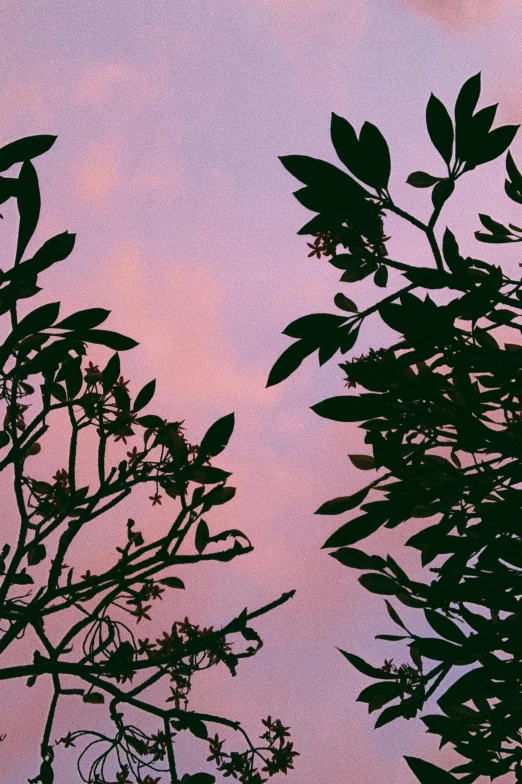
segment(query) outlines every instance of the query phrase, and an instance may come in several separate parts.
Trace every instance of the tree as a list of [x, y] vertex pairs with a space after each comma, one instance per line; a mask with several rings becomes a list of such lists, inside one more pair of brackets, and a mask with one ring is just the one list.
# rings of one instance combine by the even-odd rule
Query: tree
[[[379, 471], [378, 476], [354, 494], [325, 502], [315, 514], [337, 515], [359, 508], [359, 513], [335, 531], [323, 545], [342, 565], [364, 571], [358, 580], [367, 591], [385, 596], [386, 608], [400, 635], [375, 635], [408, 646], [412, 664], [394, 665], [392, 658], [377, 668], [350, 652], [338, 649], [357, 670], [377, 680], [357, 697], [371, 712], [381, 709], [375, 728], [398, 718], [415, 718], [436, 692], [440, 711], [421, 716], [428, 732], [440, 736], [440, 748], [449, 742], [466, 761], [448, 771], [418, 758], [406, 756], [407, 763], [421, 784], [471, 783], [483, 774], [492, 780], [513, 770], [517, 781], [522, 782], [522, 610], [522, 488], [522, 280], [508, 276], [498, 264], [463, 255], [451, 229], [446, 227], [440, 245], [435, 233], [436, 224], [460, 177], [505, 153], [520, 126], [507, 125], [491, 130], [497, 105], [476, 110], [481, 88], [480, 72], [467, 80], [458, 94], [453, 120], [442, 102], [432, 94], [426, 108], [427, 131], [448, 172], [441, 176], [415, 170], [406, 181], [415, 188], [430, 188], [433, 210], [426, 223], [397, 206], [389, 190], [390, 152], [381, 131], [366, 121], [358, 136], [349, 121], [332, 113], [331, 137], [337, 155], [351, 175], [325, 161], [295, 154], [280, 158], [286, 169], [306, 186], [293, 193], [301, 204], [317, 213], [297, 234], [315, 236], [309, 256], [326, 257], [350, 285], [371, 275], [378, 290], [393, 281], [393, 292], [362, 312], [343, 292], [333, 299], [343, 314], [317, 313], [294, 320], [282, 333], [297, 340], [275, 362], [266, 386], [276, 385], [291, 375], [307, 356], [318, 350], [319, 364], [355, 348], [361, 325], [374, 313], [398, 336], [392, 344], [338, 365], [346, 375], [348, 392], [311, 406], [318, 416], [342, 422], [360, 422], [371, 454], [348, 456], [357, 469]], [[437, 562], [427, 583], [412, 580], [394, 559], [369, 554], [353, 546], [383, 527], [392, 529], [418, 517], [431, 521], [405, 544], [420, 551], [422, 567]], [[383, 221], [392, 212], [409, 222], [428, 238], [434, 265], [424, 268], [388, 257]], [[482, 228], [474, 233], [478, 241], [491, 244], [522, 242], [522, 228], [479, 214]], [[391, 603], [392, 599], [421, 611], [435, 635], [424, 638], [406, 626]], [[508, 152], [505, 191], [510, 200], [522, 205], [522, 175]], [[444, 692], [443, 683], [454, 666], [467, 668]]]
[[[0, 438], [0, 471], [12, 466], [19, 522], [10, 521], [0, 559], [0, 654], [5, 654], [22, 636], [34, 651], [32, 662], [0, 667], [0, 679], [25, 679], [30, 688], [38, 678], [50, 680], [53, 692], [43, 734], [39, 775], [29, 781], [52, 784], [57, 746], [71, 747], [83, 739], [90, 740], [77, 761], [82, 781], [154, 784], [163, 779], [156, 772], [168, 770], [171, 783], [210, 784], [216, 778], [208, 773], [180, 776], [176, 769], [173, 740], [184, 729], [207, 742], [218, 769], [246, 784], [265, 781], [255, 764], [270, 776], [291, 769], [296, 753], [280, 720], [264, 719], [263, 745], [255, 747], [238, 721], [187, 710], [192, 674], [223, 662], [234, 676], [240, 659], [254, 655], [264, 643], [249, 622], [288, 601], [294, 590], [254, 611], [243, 610], [221, 629], [202, 628], [188, 620], [174, 622], [157, 642], [138, 638], [129, 625], [150, 618], [151, 604], [165, 592], [186, 587], [171, 571], [177, 564], [216, 560], [225, 562], [253, 550], [249, 537], [236, 528], [212, 534], [202, 514], [234, 497], [235, 489], [227, 484], [230, 473], [209, 462], [225, 449], [234, 428], [234, 413], [222, 417], [209, 428], [199, 445], [188, 444], [180, 421], [168, 421], [157, 414], [141, 414], [155, 394], [155, 380], [146, 384], [132, 400], [121, 372], [119, 353], [139, 345], [133, 338], [100, 327], [111, 311], [92, 307], [59, 319], [60, 302], [45, 303], [18, 320], [17, 301], [35, 296], [42, 289], [37, 284], [42, 271], [70, 256], [76, 236], [65, 232], [50, 239], [26, 261], [24, 255], [40, 218], [40, 191], [33, 159], [48, 151], [57, 137], [43, 135], [23, 138], [0, 148], [0, 172], [21, 163], [18, 177], [0, 177], [0, 204], [15, 197], [20, 218], [14, 266], [0, 275], [0, 314], [10, 314], [10, 329], [0, 349], [1, 399], [5, 412]], [[153, 484], [152, 505], [161, 504], [160, 489], [182, 509], [161, 536], [150, 542], [131, 518], [122, 528], [122, 541], [110, 567], [96, 574], [95, 564], [80, 576], [72, 561], [71, 545], [92, 529], [93, 522], [129, 495], [136, 484]], [[112, 732], [103, 733], [101, 716], [96, 730], [74, 729], [53, 744], [53, 721], [63, 699], [102, 704], [108, 698]], [[67, 410], [71, 431], [66, 467], [37, 478], [29, 473], [31, 456], [45, 451], [45, 439], [56, 411]], [[98, 487], [79, 486], [80, 431], [96, 428]], [[244, 735], [247, 751], [223, 752], [224, 740], [209, 735], [207, 724], [220, 724]], [[90, 361], [85, 369], [86, 344], [100, 344], [115, 352], [102, 370]], [[161, 725], [155, 733], [128, 723], [126, 709], [138, 709]], [[107, 446], [114, 440], [130, 450], [117, 466], [107, 467]], [[165, 705], [159, 706], [147, 697], [149, 688], [167, 683]], [[63, 619], [64, 635], [51, 634], [45, 624], [50, 617]], [[246, 649], [232, 652], [228, 636], [239, 634], [247, 643]], [[126, 446], [138, 428], [144, 431], [141, 446]], [[233, 538], [233, 547], [209, 551], [208, 547]], [[181, 554], [182, 543], [193, 540], [196, 553]], [[26, 422], [29, 405], [40, 409]], [[88, 765], [84, 753], [90, 749], [96, 751]], [[28, 379], [41, 381], [38, 392]]]

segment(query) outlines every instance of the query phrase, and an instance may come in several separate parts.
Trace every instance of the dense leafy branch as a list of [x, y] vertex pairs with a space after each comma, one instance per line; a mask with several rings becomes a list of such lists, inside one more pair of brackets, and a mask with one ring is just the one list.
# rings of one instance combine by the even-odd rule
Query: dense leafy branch
[[[74, 746], [79, 739], [89, 741], [78, 756], [78, 770], [82, 781], [157, 784], [156, 772], [168, 773], [168, 781], [189, 784], [211, 784], [216, 778], [207, 773], [180, 776], [175, 761], [174, 738], [185, 730], [206, 741], [218, 769], [246, 784], [256, 784], [291, 767], [296, 753], [280, 720], [265, 720], [264, 746], [254, 745], [236, 720], [187, 710], [192, 675], [222, 662], [234, 676], [240, 659], [254, 655], [264, 643], [249, 622], [283, 604], [295, 594], [293, 590], [250, 613], [246, 609], [219, 630], [202, 628], [188, 620], [174, 621], [158, 640], [139, 639], [129, 624], [149, 620], [152, 605], [167, 590], [184, 589], [184, 583], [170, 571], [178, 564], [214, 560], [226, 562], [253, 549], [250, 539], [237, 528], [212, 534], [202, 514], [234, 498], [235, 489], [226, 483], [231, 474], [210, 462], [225, 449], [234, 428], [234, 414], [225, 415], [211, 426], [198, 446], [190, 444], [184, 436], [183, 421], [169, 421], [156, 414], [141, 414], [155, 394], [155, 381], [150, 381], [132, 398], [120, 368], [120, 353], [137, 346], [136, 340], [101, 327], [111, 312], [101, 308], [87, 308], [59, 320], [60, 302], [46, 303], [18, 319], [18, 301], [38, 294], [38, 275], [54, 264], [69, 258], [76, 237], [66, 232], [49, 239], [31, 258], [23, 260], [40, 216], [40, 191], [33, 159], [50, 149], [56, 136], [31, 136], [0, 148], [0, 172], [21, 163], [18, 177], [0, 177], [0, 203], [15, 197], [20, 217], [14, 267], [0, 273], [0, 314], [9, 313], [12, 324], [0, 348], [0, 398], [4, 407], [0, 444], [0, 471], [12, 465], [18, 525], [11, 525], [14, 541], [5, 543], [0, 554], [0, 655], [23, 638], [34, 645], [32, 662], [0, 667], [0, 681], [23, 678], [31, 688], [39, 677], [49, 679], [53, 689], [42, 739], [40, 772], [31, 782], [49, 784], [54, 780], [57, 745]], [[92, 529], [99, 517], [117, 506], [137, 485], [152, 484], [151, 506], [162, 505], [163, 493], [182, 507], [158, 538], [149, 542], [130, 518], [110, 565], [98, 574], [69, 565], [73, 543]], [[84, 703], [103, 704], [107, 695], [114, 735], [77, 728], [53, 743], [53, 722], [65, 698], [81, 699]], [[70, 426], [70, 440], [64, 467], [41, 479], [28, 470], [31, 457], [45, 451], [45, 439], [56, 413], [66, 409]], [[98, 487], [81, 486], [80, 432], [93, 427], [98, 435], [97, 465]], [[216, 723], [240, 732], [248, 744], [246, 752], [222, 752], [223, 740], [209, 738], [206, 723]], [[162, 721], [155, 735], [126, 722], [124, 710], [130, 706]], [[98, 344], [115, 351], [103, 369], [91, 361], [85, 367], [86, 344]], [[120, 441], [129, 450], [117, 466], [108, 465], [108, 445]], [[46, 630], [47, 617], [61, 613], [67, 630], [60, 637]], [[147, 696], [149, 688], [164, 683], [165, 707]], [[239, 634], [247, 648], [232, 653], [231, 634]], [[126, 440], [136, 438], [136, 429], [142, 429], [142, 444], [130, 448]], [[183, 543], [192, 543], [196, 552], [180, 552]], [[220, 543], [232, 538], [232, 547], [219, 549]], [[30, 408], [36, 409], [30, 421], [25, 422]]]
[[[354, 283], [372, 274], [376, 287], [386, 288], [389, 271], [402, 274], [410, 283], [361, 313], [352, 299], [339, 292], [333, 301], [348, 315], [314, 314], [296, 319], [282, 333], [297, 339], [274, 364], [266, 386], [279, 383], [293, 373], [305, 357], [318, 350], [320, 364], [355, 347], [361, 323], [374, 313], [401, 338], [395, 343], [338, 365], [346, 375], [348, 393], [311, 406], [317, 415], [342, 422], [359, 423], [372, 454], [348, 456], [357, 469], [387, 471], [355, 494], [326, 501], [316, 512], [332, 516], [359, 508], [359, 513], [335, 531], [323, 545], [340, 564], [363, 571], [358, 581], [369, 592], [395, 598], [408, 607], [419, 609], [436, 636], [426, 638], [408, 629], [390, 602], [385, 600], [390, 619], [401, 629], [399, 635], [382, 634], [376, 638], [407, 644], [413, 664], [373, 666], [354, 654], [340, 651], [354, 667], [377, 681], [362, 691], [357, 700], [368, 704], [369, 713], [382, 708], [376, 728], [396, 719], [416, 717], [436, 692], [440, 712], [421, 716], [428, 732], [441, 736], [440, 747], [450, 742], [465, 761], [448, 772], [419, 758], [405, 757], [420, 784], [471, 783], [483, 775], [493, 779], [511, 772], [522, 782], [522, 570], [522, 537], [519, 520], [522, 507], [522, 365], [522, 281], [509, 278], [498, 265], [461, 254], [454, 234], [446, 227], [440, 248], [433, 233], [437, 222], [460, 177], [506, 152], [519, 126], [492, 127], [497, 105], [475, 111], [480, 94], [480, 74], [474, 75], [459, 90], [453, 120], [440, 100], [431, 95], [426, 114], [428, 134], [447, 167], [447, 177], [414, 171], [406, 181], [415, 188], [431, 188], [433, 211], [426, 224], [395, 205], [388, 189], [391, 166], [387, 143], [377, 127], [365, 122], [358, 137], [349, 121], [332, 114], [331, 137], [338, 157], [354, 177], [328, 163], [301, 155], [280, 158], [287, 170], [307, 186], [294, 194], [304, 206], [318, 213], [297, 233], [315, 236], [309, 256], [324, 257], [342, 273], [341, 282]], [[431, 564], [432, 580], [425, 583], [412, 580], [392, 557], [383, 558], [352, 547], [381, 528], [391, 528], [419, 518], [433, 521], [405, 543], [420, 551], [422, 567]], [[383, 227], [387, 211], [400, 216], [427, 235], [435, 265], [425, 268], [388, 258]], [[521, 242], [522, 228], [479, 214], [482, 229], [474, 234], [483, 243]], [[510, 199], [522, 205], [522, 176], [508, 151], [505, 190]], [[441, 687], [454, 666], [468, 668], [445, 692]], [[439, 305], [437, 290], [451, 294]], [[426, 661], [439, 662], [426, 672]]]

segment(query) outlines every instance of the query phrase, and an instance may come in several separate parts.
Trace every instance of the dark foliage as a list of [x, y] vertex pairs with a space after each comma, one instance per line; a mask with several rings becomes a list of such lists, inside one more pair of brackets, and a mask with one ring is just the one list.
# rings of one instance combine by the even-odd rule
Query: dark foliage
[[[497, 105], [475, 111], [480, 94], [480, 74], [474, 75], [459, 91], [453, 121], [443, 104], [432, 94], [426, 110], [427, 131], [447, 170], [441, 177], [417, 170], [406, 179], [413, 187], [431, 188], [433, 211], [427, 224], [399, 208], [389, 191], [390, 157], [385, 140], [374, 126], [364, 125], [359, 138], [348, 121], [332, 114], [332, 142], [341, 161], [372, 193], [339, 168], [304, 156], [284, 156], [281, 163], [307, 187], [294, 195], [317, 214], [297, 233], [314, 235], [310, 256], [324, 257], [342, 273], [341, 281], [351, 283], [372, 275], [377, 287], [386, 287], [390, 271], [394, 292], [362, 312], [343, 292], [334, 299], [344, 315], [314, 314], [297, 319], [283, 332], [298, 340], [283, 353], [270, 371], [267, 387], [285, 380], [307, 356], [318, 350], [320, 364], [355, 347], [361, 323], [375, 313], [398, 335], [395, 343], [339, 365], [346, 375], [348, 392], [311, 406], [318, 415], [342, 422], [359, 422], [371, 454], [350, 456], [359, 469], [379, 471], [379, 476], [354, 495], [328, 500], [316, 513], [335, 515], [360, 507], [358, 514], [332, 533], [324, 545], [341, 564], [366, 571], [358, 580], [369, 592], [384, 595], [390, 618], [400, 629], [399, 635], [377, 635], [378, 639], [408, 641], [412, 664], [372, 666], [353, 654], [341, 651], [356, 669], [378, 680], [358, 696], [371, 712], [381, 709], [375, 727], [419, 715], [435, 692], [440, 711], [422, 715], [427, 731], [440, 736], [440, 747], [450, 742], [465, 761], [448, 772], [419, 758], [405, 757], [421, 784], [471, 783], [483, 775], [493, 780], [513, 770], [516, 780], [522, 782], [522, 525], [522, 284], [493, 263], [463, 255], [452, 231], [446, 227], [440, 246], [433, 231], [442, 209], [462, 175], [506, 153], [519, 126], [491, 128]], [[394, 559], [371, 556], [353, 547], [380, 528], [391, 529], [421, 517], [430, 522], [406, 543], [420, 552], [423, 567], [438, 561], [428, 582], [412, 581]], [[422, 267], [389, 258], [382, 223], [387, 213], [395, 213], [425, 233], [433, 253], [433, 267]], [[485, 243], [521, 242], [522, 228], [481, 214], [476, 239]], [[390, 602], [390, 598], [422, 612], [434, 635], [424, 638], [407, 628]], [[505, 191], [514, 202], [522, 204], [522, 175], [508, 152]], [[453, 667], [465, 668], [450, 688], [444, 683]], [[396, 288], [402, 274], [407, 284]], [[447, 293], [442, 302], [437, 290]]]
[[[222, 662], [234, 677], [240, 659], [254, 655], [264, 643], [249, 622], [292, 598], [294, 590], [250, 613], [246, 608], [221, 629], [202, 628], [186, 619], [173, 622], [158, 640], [140, 639], [129, 624], [149, 620], [152, 603], [166, 592], [186, 587], [175, 573], [176, 565], [204, 561], [228, 561], [253, 549], [248, 537], [237, 528], [212, 534], [202, 514], [234, 497], [235, 489], [227, 484], [230, 473], [208, 462], [225, 449], [234, 428], [234, 414], [224, 416], [210, 427], [199, 446], [186, 442], [181, 421], [169, 421], [154, 413], [142, 413], [154, 396], [155, 380], [148, 382], [133, 399], [121, 374], [119, 353], [137, 346], [136, 340], [102, 327], [110, 312], [94, 306], [60, 319], [60, 302], [43, 304], [18, 321], [17, 302], [40, 293], [39, 275], [49, 267], [70, 257], [76, 236], [65, 232], [48, 240], [31, 258], [23, 259], [40, 217], [40, 191], [32, 160], [50, 149], [56, 136], [32, 136], [0, 148], [0, 172], [21, 163], [18, 177], [0, 177], [0, 203], [15, 197], [20, 217], [14, 267], [0, 274], [0, 314], [10, 314], [10, 327], [0, 350], [0, 400], [5, 412], [0, 437], [0, 471], [12, 467], [19, 521], [9, 520], [3, 535], [12, 539], [2, 547], [0, 558], [0, 654], [6, 653], [24, 636], [34, 644], [33, 661], [0, 668], [0, 680], [23, 679], [31, 688], [38, 679], [48, 679], [54, 688], [41, 744], [41, 768], [32, 782], [52, 784], [57, 766], [56, 748], [88, 740], [78, 758], [78, 772], [85, 783], [154, 784], [165, 780], [187, 784], [212, 784], [216, 777], [207, 773], [177, 775], [173, 739], [185, 730], [208, 743], [212, 759], [220, 771], [246, 784], [265, 782], [256, 766], [269, 775], [288, 771], [296, 754], [280, 720], [264, 719], [263, 746], [255, 746], [237, 721], [187, 710], [192, 675]], [[153, 485], [152, 506], [161, 505], [163, 493], [182, 508], [160, 537], [149, 540], [132, 519], [121, 523], [122, 542], [109, 567], [96, 574], [70, 566], [72, 544], [78, 537], [86, 548], [100, 517], [145, 482]], [[75, 729], [52, 743], [54, 717], [64, 701], [73, 700], [103, 706], [107, 698], [113, 733], [103, 734], [101, 715], [96, 730]], [[36, 477], [30, 467], [31, 457], [46, 449], [46, 437], [55, 412], [66, 408], [72, 433], [65, 467]], [[94, 427], [99, 439], [97, 461], [98, 487], [79, 486], [79, 432]], [[223, 752], [224, 740], [210, 736], [207, 725], [217, 723], [242, 734], [247, 745], [246, 751]], [[86, 344], [104, 345], [115, 352], [102, 370], [90, 361], [85, 368]], [[152, 733], [129, 723], [124, 714], [130, 706], [159, 721], [159, 729]], [[117, 466], [107, 467], [106, 447], [111, 441], [124, 443], [129, 450]], [[57, 613], [68, 631], [61, 637], [48, 631], [46, 621]], [[165, 699], [160, 707], [149, 698], [149, 688], [163, 684]], [[243, 650], [233, 651], [228, 635], [239, 635]], [[232, 539], [232, 546], [222, 549], [208, 546]], [[139, 448], [126, 443], [141, 435]], [[189, 553], [179, 552], [186, 539]]]

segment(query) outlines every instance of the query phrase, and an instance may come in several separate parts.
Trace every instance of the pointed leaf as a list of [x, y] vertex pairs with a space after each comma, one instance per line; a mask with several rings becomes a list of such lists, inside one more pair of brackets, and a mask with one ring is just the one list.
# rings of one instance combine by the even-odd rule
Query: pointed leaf
[[452, 157], [454, 135], [453, 124], [450, 116], [444, 104], [433, 94], [431, 94], [426, 111], [426, 122], [431, 141], [445, 162], [449, 165]]
[[222, 417], [212, 424], [205, 434], [199, 447], [198, 456], [203, 454], [206, 458], [216, 456], [224, 450], [228, 443], [234, 429], [235, 421], [234, 412]]
[[111, 311], [101, 308], [91, 308], [79, 311], [67, 317], [54, 326], [62, 329], [77, 330], [90, 329], [97, 326], [105, 321], [109, 315]]
[[150, 402], [153, 397], [155, 393], [156, 383], [155, 379], [146, 384], [140, 391], [136, 397], [134, 403], [133, 407], [133, 411], [136, 412], [140, 410], [146, 406]]
[[270, 371], [267, 382], [266, 388], [276, 385], [287, 378], [300, 366], [304, 359], [314, 352], [319, 347], [316, 343], [309, 340], [301, 339], [294, 343], [286, 349], [276, 361]]
[[459, 780], [450, 773], [431, 763], [415, 757], [407, 756], [403, 756], [408, 765], [421, 784], [456, 784]]
[[31, 160], [48, 151], [54, 143], [57, 137], [52, 135], [35, 135], [33, 136], [25, 137], [10, 143], [0, 149], [0, 171], [5, 171], [13, 165], [22, 162]]
[[17, 201], [19, 216], [19, 225], [15, 264], [16, 265], [21, 261], [28, 244], [33, 235], [39, 220], [41, 203], [38, 179], [35, 168], [29, 160], [23, 163], [18, 179], [18, 188]]
[[369, 492], [371, 485], [349, 496], [338, 497], [326, 502], [319, 507], [315, 514], [330, 515], [334, 515], [343, 513], [356, 507], [365, 499]]
[[370, 665], [361, 658], [354, 654], [349, 653], [341, 649], [337, 648], [350, 663], [360, 672], [368, 676], [378, 678], [384, 680], [391, 679], [395, 679], [396, 676], [381, 669], [379, 669]]

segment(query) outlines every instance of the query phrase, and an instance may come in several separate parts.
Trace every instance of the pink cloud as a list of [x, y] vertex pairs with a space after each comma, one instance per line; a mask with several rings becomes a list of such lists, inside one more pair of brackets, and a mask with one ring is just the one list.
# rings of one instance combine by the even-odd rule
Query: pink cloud
[[422, 15], [432, 19], [443, 26], [446, 30], [462, 34], [472, 33], [476, 30], [492, 20], [506, 9], [507, 3], [503, 0], [435, 0], [400, 0], [403, 4], [409, 6]]
[[88, 64], [81, 75], [75, 91], [77, 99], [84, 104], [101, 105], [118, 99], [130, 100], [133, 107], [149, 102], [157, 96], [160, 83], [160, 74], [157, 69], [143, 69], [122, 61], [114, 61]]
[[118, 168], [115, 153], [110, 144], [101, 143], [94, 146], [84, 162], [80, 164], [77, 176], [77, 187], [79, 195], [84, 199], [90, 202], [105, 202], [108, 196], [114, 189], [118, 182]]

